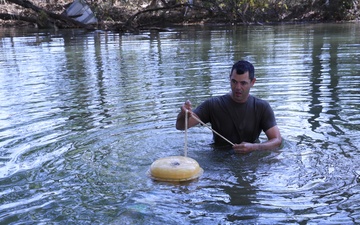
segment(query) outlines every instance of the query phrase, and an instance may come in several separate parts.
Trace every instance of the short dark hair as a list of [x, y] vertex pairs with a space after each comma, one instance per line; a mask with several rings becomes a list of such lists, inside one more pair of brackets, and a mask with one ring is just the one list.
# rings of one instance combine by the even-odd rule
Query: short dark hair
[[249, 76], [250, 80], [253, 80], [255, 76], [255, 72], [254, 67], [250, 62], [243, 60], [239, 60], [241, 61], [236, 62], [233, 66], [231, 70], [230, 77], [234, 70], [236, 70], [236, 73], [240, 75], [245, 73], [248, 72], [249, 72]]

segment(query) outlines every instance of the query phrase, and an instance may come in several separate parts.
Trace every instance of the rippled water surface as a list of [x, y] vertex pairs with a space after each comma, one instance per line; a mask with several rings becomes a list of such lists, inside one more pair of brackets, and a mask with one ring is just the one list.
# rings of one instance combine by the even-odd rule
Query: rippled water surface
[[[360, 24], [332, 24], [232, 27], [175, 27], [166, 32], [151, 32], [134, 35], [73, 30], [68, 31], [0, 30], [0, 224], [7, 224], [229, 224], [360, 224], [360, 43]], [[205, 172], [199, 179], [184, 183], [155, 182], [146, 175], [152, 162], [162, 157], [184, 154], [184, 132], [175, 129], [175, 119], [181, 105], [188, 98], [195, 106], [208, 97], [223, 94], [229, 91], [228, 76], [232, 63], [240, 59], [247, 59], [255, 64], [257, 81], [251, 93], [268, 101], [273, 108], [284, 140], [284, 146], [281, 150], [238, 155], [230, 151], [221, 151], [213, 148], [211, 131], [204, 127], [191, 128], [188, 132], [188, 156], [198, 161]]]

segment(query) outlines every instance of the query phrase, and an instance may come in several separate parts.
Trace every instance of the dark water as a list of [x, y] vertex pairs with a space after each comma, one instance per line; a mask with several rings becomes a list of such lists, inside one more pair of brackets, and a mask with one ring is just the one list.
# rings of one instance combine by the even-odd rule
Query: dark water
[[[331, 24], [237, 27], [176, 27], [167, 32], [153, 32], [136, 35], [122, 35], [111, 33], [68, 31], [0, 30], [0, 224], [254, 224], [360, 224], [360, 37], [360, 24], [346, 24]], [[184, 133], [175, 129], [175, 119], [181, 105], [188, 98], [195, 106], [208, 97], [229, 92], [228, 75], [233, 62], [244, 58], [255, 64], [257, 81], [251, 93], [269, 101], [275, 112], [284, 141], [284, 147], [276, 151], [238, 155], [228, 151], [219, 151], [211, 147], [211, 131], [202, 126], [188, 130], [188, 156], [198, 161], [205, 172], [199, 180], [177, 184], [152, 181], [146, 174], [152, 162], [161, 157], [184, 154]]]

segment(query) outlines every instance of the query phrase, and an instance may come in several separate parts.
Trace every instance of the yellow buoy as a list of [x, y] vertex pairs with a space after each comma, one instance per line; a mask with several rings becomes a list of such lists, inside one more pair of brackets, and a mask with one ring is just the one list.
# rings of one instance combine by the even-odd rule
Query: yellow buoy
[[199, 165], [196, 160], [188, 157], [180, 156], [168, 156], [170, 157], [161, 158], [153, 162], [148, 172], [150, 177], [155, 180], [162, 181], [187, 181], [195, 179], [202, 175], [203, 169]]

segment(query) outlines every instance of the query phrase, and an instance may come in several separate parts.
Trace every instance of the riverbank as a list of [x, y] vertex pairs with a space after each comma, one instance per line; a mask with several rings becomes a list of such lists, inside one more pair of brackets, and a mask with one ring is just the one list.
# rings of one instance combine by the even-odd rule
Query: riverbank
[[[135, 32], [144, 29], [152, 29], [172, 25], [213, 24], [244, 24], [248, 25], [259, 24], [300, 23], [337, 22], [356, 22], [360, 21], [359, 13], [356, 6], [353, 10], [348, 9], [348, 15], [336, 16], [341, 12], [333, 14], [330, 18], [329, 12], [316, 10], [316, 7], [310, 8], [301, 4], [295, 5], [290, 9], [285, 5], [275, 8], [269, 6], [260, 12], [255, 8], [251, 13], [247, 8], [243, 9], [239, 8], [234, 12], [225, 7], [221, 8], [212, 6], [196, 5], [183, 4], [165, 5], [160, 4], [156, 5], [115, 2], [111, 4], [104, 2], [100, 2], [92, 1], [89, 5], [98, 20], [98, 24], [91, 24], [90, 29], [110, 30], [119, 31], [130, 31]], [[67, 28], [73, 28], [74, 24], [70, 24], [59, 20], [55, 20], [49, 16], [15, 4], [7, 2], [2, 2], [0, 12], [3, 17], [0, 21], [0, 27], [37, 27], [42, 28], [41, 23], [58, 29]], [[71, 0], [62, 0], [55, 3], [39, 1], [33, 1], [32, 3], [45, 11], [60, 15], [66, 10], [73, 1]], [[45, 23], [41, 21], [47, 20]], [[7, 18], [3, 15], [8, 15]]]

